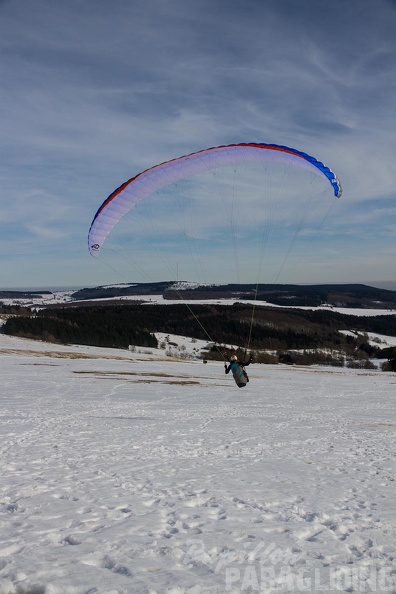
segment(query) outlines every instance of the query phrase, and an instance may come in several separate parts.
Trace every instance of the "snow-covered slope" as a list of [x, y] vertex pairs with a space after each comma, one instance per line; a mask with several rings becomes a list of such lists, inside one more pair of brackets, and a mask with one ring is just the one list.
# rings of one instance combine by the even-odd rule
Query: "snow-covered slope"
[[249, 386], [239, 391], [220, 363], [174, 360], [160, 352], [136, 353], [86, 347], [57, 346], [0, 335], [1, 394], [0, 399], [0, 594], [212, 594], [258, 592], [396, 592], [396, 489], [396, 451], [395, 374], [334, 369], [251, 365]]

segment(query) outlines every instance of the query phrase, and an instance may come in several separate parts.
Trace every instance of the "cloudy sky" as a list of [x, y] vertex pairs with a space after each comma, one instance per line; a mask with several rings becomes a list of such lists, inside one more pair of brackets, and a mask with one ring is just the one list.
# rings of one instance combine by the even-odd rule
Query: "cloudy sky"
[[[343, 184], [343, 195], [327, 218], [322, 243], [315, 243], [317, 263], [292, 282], [337, 282], [396, 283], [396, 35], [396, 0], [115, 0], [0, 0], [0, 134], [0, 246], [1, 250], [0, 287], [90, 286], [126, 280], [87, 253], [87, 232], [97, 208], [116, 187], [140, 171], [161, 162], [211, 146], [243, 142], [266, 142], [292, 146], [317, 157], [335, 171]], [[131, 272], [129, 281], [143, 281]]]

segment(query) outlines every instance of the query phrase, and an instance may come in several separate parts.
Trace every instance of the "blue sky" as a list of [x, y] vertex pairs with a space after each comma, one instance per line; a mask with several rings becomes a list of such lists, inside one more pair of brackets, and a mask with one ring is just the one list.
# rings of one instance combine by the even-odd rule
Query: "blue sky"
[[[322, 160], [335, 171], [343, 184], [343, 196], [332, 210], [322, 242], [316, 243], [316, 263], [292, 282], [337, 282], [396, 283], [396, 114], [396, 2], [392, 0], [134, 0], [0, 0], [1, 159], [0, 228], [0, 287], [89, 286], [126, 280], [88, 254], [87, 232], [97, 208], [113, 189], [140, 171], [162, 161], [211, 146], [239, 142], [270, 142], [298, 148]], [[143, 281], [131, 271], [129, 280]]]

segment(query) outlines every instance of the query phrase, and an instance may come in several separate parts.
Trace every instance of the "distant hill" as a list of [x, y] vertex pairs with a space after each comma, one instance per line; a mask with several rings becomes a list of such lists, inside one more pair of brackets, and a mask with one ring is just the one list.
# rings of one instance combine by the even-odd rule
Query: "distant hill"
[[77, 300], [88, 300], [137, 295], [160, 295], [164, 293], [176, 283], [169, 281], [163, 281], [165, 282], [141, 283], [133, 283], [126, 285], [99, 286], [94, 288], [84, 288], [77, 291], [72, 294], [72, 299]]
[[42, 295], [50, 295], [52, 292], [47, 290], [43, 291], [0, 291], [0, 299], [35, 299]]
[[378, 309], [394, 309], [396, 305], [396, 291], [377, 288], [361, 284], [339, 284], [303, 285], [261, 284], [257, 286], [253, 284], [199, 285], [194, 286], [187, 283], [175, 283], [171, 281], [153, 283], [141, 283], [126, 285], [103, 286], [81, 289], [72, 294], [72, 298], [79, 301], [137, 295], [145, 296], [152, 295], [162, 295], [164, 299], [179, 300], [189, 299], [200, 300], [205, 300], [225, 298], [241, 301], [254, 299], [257, 291], [257, 299], [281, 306], [291, 306], [296, 307], [307, 306], [314, 307], [326, 304], [335, 307]]

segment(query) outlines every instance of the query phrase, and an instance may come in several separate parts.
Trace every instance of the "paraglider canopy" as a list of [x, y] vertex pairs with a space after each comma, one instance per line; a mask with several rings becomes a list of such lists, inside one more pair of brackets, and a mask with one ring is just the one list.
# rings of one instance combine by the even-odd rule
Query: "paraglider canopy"
[[154, 166], [134, 176], [115, 190], [101, 205], [95, 215], [89, 231], [88, 244], [91, 255], [98, 256], [104, 241], [113, 228], [127, 212], [148, 196], [159, 189], [202, 172], [236, 163], [263, 162], [274, 162], [290, 164], [296, 167], [305, 169], [323, 178], [332, 186], [334, 196], [340, 197], [342, 192], [340, 183], [333, 171], [317, 159], [301, 151], [281, 145], [260, 143], [243, 143], [210, 148], [174, 159]]

